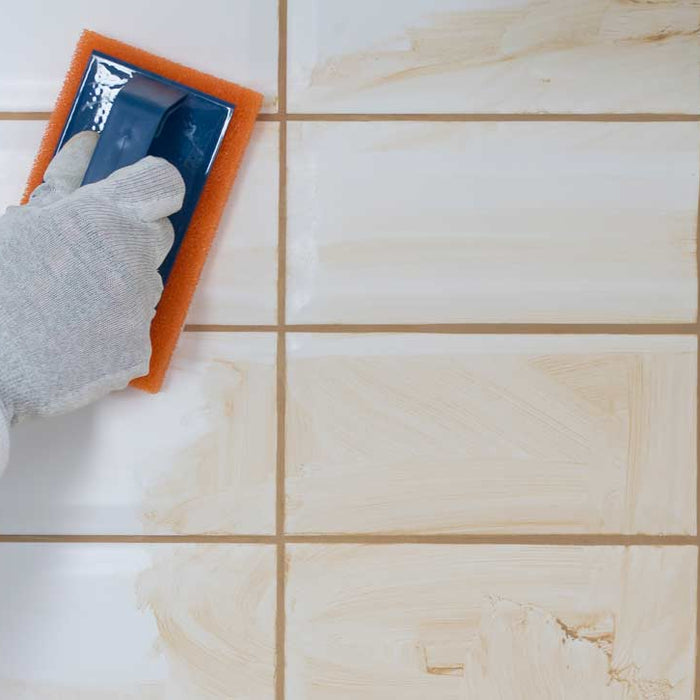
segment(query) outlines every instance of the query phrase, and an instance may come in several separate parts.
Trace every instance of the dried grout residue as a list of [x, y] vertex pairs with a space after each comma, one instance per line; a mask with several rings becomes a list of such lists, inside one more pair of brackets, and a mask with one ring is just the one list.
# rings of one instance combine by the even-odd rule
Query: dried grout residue
[[292, 545], [287, 546], [289, 569], [286, 585], [286, 671], [288, 700], [385, 700], [389, 697], [420, 700], [693, 700], [697, 547], [601, 547], [481, 545]]
[[[138, 536], [142, 535], [273, 534], [275, 509], [276, 423], [276, 340], [273, 332], [183, 332], [164, 389], [157, 396], [131, 391], [118, 392], [78, 412], [53, 420], [20, 427], [14, 438], [14, 474], [0, 483], [0, 531], [17, 534]], [[36, 488], [37, 477], [42, 481], [42, 488]]]
[[[612, 44], [617, 42], [642, 43], [667, 41], [677, 38], [698, 36], [700, 29], [697, 23], [688, 25], [687, 21], [692, 15], [689, 11], [668, 13], [669, 2], [662, 2], [666, 9], [658, 24], [652, 24], [648, 33], [626, 36], [612, 24], [611, 10], [614, 4], [606, 0], [582, 2], [578, 0], [552, 0], [538, 3], [536, 8], [521, 5], [512, 9], [463, 12], [433, 13], [424, 26], [407, 27], [402, 37], [394, 37], [389, 43], [398, 48], [362, 53], [330, 59], [312, 71], [311, 84], [319, 84], [352, 79], [370, 72], [379, 72], [379, 76], [367, 79], [360, 87], [373, 87], [394, 81], [407, 80], [417, 76], [456, 71], [463, 67], [514, 61], [548, 52], [579, 49], [597, 41]], [[384, 72], [378, 66], [387, 66]]]
[[196, 545], [166, 548], [153, 554], [153, 566], [139, 576], [136, 587], [140, 606], [154, 616], [159, 634], [153, 653], [166, 656], [169, 670], [167, 698], [196, 699], [269, 697], [273, 683], [274, 663], [275, 548], [249, 545]]
[[693, 337], [670, 336], [430, 335], [289, 334], [286, 459], [287, 529], [298, 534], [319, 532], [400, 534], [461, 533], [662, 533], [695, 534], [695, 420], [696, 343]]
[[4, 543], [0, 550], [0, 699], [5, 700], [257, 700], [270, 700], [274, 695], [276, 585], [276, 551], [274, 546], [245, 544], [204, 544], [74, 543]]
[[[167, 464], [167, 468], [161, 470], [146, 484], [142, 504], [143, 527], [146, 533], [205, 534], [245, 533], [253, 522], [256, 534], [273, 532], [274, 504], [275, 426], [276, 422], [274, 361], [261, 346], [261, 357], [213, 358], [203, 365], [199, 381], [202, 398], [196, 407], [197, 419], [202, 421], [204, 429], [187, 445], [174, 436], [172, 449], [159, 459]], [[270, 339], [270, 351], [274, 354], [274, 337]]]
[[593, 700], [671, 700], [672, 684], [666, 679], [646, 679], [634, 663], [618, 669], [612, 663], [613, 634], [600, 635], [590, 631], [572, 629], [545, 610], [535, 606], [494, 598], [486, 608], [482, 616], [477, 637], [466, 657], [462, 675], [464, 683], [463, 698], [507, 698], [511, 700]]
[[[309, 3], [292, 2], [290, 21], [290, 100], [294, 108], [315, 111], [514, 111], [698, 111], [700, 94], [691, 77], [700, 66], [700, 6], [696, 0], [651, 0], [641, 3], [613, 0], [509, 0], [492, 5], [474, 0], [402, 0], [390, 3], [393, 8], [380, 18], [362, 1], [350, 4], [317, 0]], [[653, 92], [646, 89], [647, 80], [628, 79], [631, 74], [660, 78]], [[366, 16], [373, 16], [373, 26], [368, 26]]]

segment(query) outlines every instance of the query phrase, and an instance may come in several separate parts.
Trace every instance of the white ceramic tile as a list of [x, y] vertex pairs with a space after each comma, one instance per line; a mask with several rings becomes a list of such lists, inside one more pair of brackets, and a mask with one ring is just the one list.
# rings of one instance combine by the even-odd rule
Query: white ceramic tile
[[700, 68], [700, 7], [695, 0], [620, 2], [603, 0], [385, 0], [289, 0], [288, 81], [290, 110], [317, 112], [474, 112], [478, 113], [537, 112], [587, 113], [606, 112], [700, 112], [700, 84], [696, 78]]
[[694, 337], [635, 336], [427, 335], [376, 335], [289, 334], [286, 457], [287, 531], [299, 533], [432, 533], [436, 532], [527, 533], [694, 533], [696, 529], [696, 341]]
[[459, 700], [507, 698], [511, 700], [624, 700], [631, 698], [686, 700], [693, 699], [697, 560], [696, 547], [546, 547], [427, 545], [291, 545], [288, 550], [289, 575], [286, 587], [286, 700], [326, 700], [345, 699]]
[[275, 111], [277, 103], [277, 0], [208, 0], [198, 3], [187, 0], [120, 0], [116, 2], [96, 2], [92, 0], [67, 0], [54, 7], [41, 0], [26, 0], [7, 4], [3, 9], [3, 20], [0, 30], [2, 57], [0, 64], [0, 110], [51, 110], [82, 28], [88, 28], [167, 58], [257, 90], [265, 94], [265, 109]]
[[195, 324], [274, 324], [276, 320], [278, 203], [279, 141], [279, 125], [274, 123], [258, 123], [222, 219], [189, 313], [188, 322]]
[[38, 149], [46, 125], [44, 121], [4, 121], [0, 122], [0, 214], [4, 212], [7, 206], [16, 205], [20, 202], [32, 164]]
[[697, 291], [695, 249], [700, 131], [695, 123], [397, 123], [290, 123], [288, 130], [288, 321], [293, 322], [635, 322], [692, 321], [696, 315]]
[[9, 700], [209, 700], [234, 697], [243, 700], [274, 699], [275, 548], [249, 545], [1, 544], [0, 551], [0, 696]]
[[130, 388], [67, 416], [25, 423], [12, 430], [10, 464], [0, 480], [0, 533], [102, 533], [129, 534], [154, 533], [274, 533], [274, 501], [276, 433], [275, 334], [185, 333], [181, 339], [162, 392], [154, 396]]
[[[276, 322], [279, 139], [279, 126], [274, 123], [258, 123], [255, 128], [252, 139], [234, 186], [192, 303], [187, 322], [195, 324], [272, 324]], [[46, 125], [45, 121], [0, 121], [0, 211], [19, 202], [34, 158]]]

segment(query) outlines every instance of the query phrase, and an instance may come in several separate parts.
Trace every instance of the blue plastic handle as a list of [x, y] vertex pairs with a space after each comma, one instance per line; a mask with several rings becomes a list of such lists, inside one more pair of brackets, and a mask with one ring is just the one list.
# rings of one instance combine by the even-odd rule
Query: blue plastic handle
[[117, 169], [133, 164], [148, 154], [152, 143], [159, 133], [164, 122], [186, 97], [187, 92], [136, 73], [122, 88], [115, 99], [85, 175], [82, 184], [89, 184], [102, 180]]
[[185, 183], [185, 198], [181, 209], [169, 217], [173, 226], [175, 243], [159, 269], [162, 279], [166, 283], [199, 201], [211, 169], [234, 113], [235, 105], [100, 52], [93, 52], [87, 63], [81, 86], [76, 96], [55, 152], [77, 133], [87, 130], [101, 132], [93, 162], [84, 179], [84, 185], [108, 176], [115, 169], [131, 164], [147, 154], [164, 158], [178, 169]]

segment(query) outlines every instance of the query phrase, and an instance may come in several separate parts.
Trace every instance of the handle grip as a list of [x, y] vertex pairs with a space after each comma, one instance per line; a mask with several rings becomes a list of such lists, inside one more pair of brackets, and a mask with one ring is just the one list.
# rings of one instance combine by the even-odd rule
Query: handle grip
[[134, 163], [148, 154], [151, 145], [167, 117], [179, 106], [186, 96], [186, 92], [136, 73], [123, 87], [115, 99], [85, 175], [82, 184], [89, 184], [102, 180], [116, 170]]

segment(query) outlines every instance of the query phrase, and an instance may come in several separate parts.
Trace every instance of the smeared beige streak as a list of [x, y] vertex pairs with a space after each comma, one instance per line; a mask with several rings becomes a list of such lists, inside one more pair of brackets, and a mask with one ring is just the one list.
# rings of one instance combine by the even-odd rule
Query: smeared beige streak
[[643, 679], [634, 664], [620, 669], [611, 665], [611, 651], [606, 637], [588, 636], [586, 631], [572, 630], [541, 608], [495, 598], [482, 617], [477, 639], [467, 655], [463, 671], [464, 684], [462, 697], [466, 700], [507, 698], [511, 700], [654, 700], [670, 700], [672, 687], [667, 679]]
[[272, 531], [273, 515], [272, 504], [275, 445], [274, 436], [263, 432], [274, 425], [274, 373], [270, 366], [248, 362], [219, 360], [212, 362], [205, 371], [204, 384], [211, 429], [190, 445], [169, 456], [170, 464], [146, 491], [142, 507], [144, 527], [147, 533], [170, 532], [180, 534], [198, 533], [221, 534], [241, 531], [242, 523], [258, 522], [260, 531]]
[[[678, 513], [689, 506], [674, 497], [672, 470], [659, 477], [659, 464], [672, 460], [675, 467], [692, 469], [692, 442], [670, 436], [684, 416], [677, 414], [683, 381], [692, 382], [695, 358], [690, 353], [596, 352], [485, 356], [480, 354], [403, 357], [376, 357], [376, 341], [367, 341], [367, 357], [318, 357], [312, 361], [293, 358], [290, 367], [287, 461], [288, 527], [295, 531], [451, 532], [464, 531], [533, 532], [653, 532], [663, 527], [670, 506]], [[648, 384], [667, 382], [675, 398], [654, 394]], [[339, 481], [348, 484], [340, 493], [336, 488]]]
[[310, 84], [322, 86], [341, 82], [357, 82], [357, 88], [369, 88], [418, 77], [447, 73], [470, 67], [507, 62], [550, 52], [573, 50], [597, 45], [657, 43], [697, 35], [700, 30], [698, 26], [687, 27], [687, 12], [693, 8], [691, 3], [669, 7], [669, 3], [650, 1], [646, 13], [663, 6], [664, 14], [656, 22], [650, 13], [649, 31], [635, 35], [619, 34], [606, 26], [617, 6], [610, 0], [546, 0], [532, 3], [519, 9], [434, 13], [425, 26], [408, 27], [400, 37], [392, 37], [388, 44], [405, 43], [405, 48], [394, 49], [382, 48], [333, 57], [312, 71]]
[[154, 653], [165, 653], [170, 668], [168, 699], [253, 698], [266, 697], [272, 684], [274, 656], [273, 622], [274, 610], [274, 550], [270, 548], [242, 545], [235, 546], [196, 546], [171, 548], [156, 556], [153, 567], [142, 574], [137, 582], [137, 592], [140, 604], [154, 615], [160, 637]]
[[[692, 696], [695, 621], [694, 610], [697, 549], [693, 547], [542, 547], [414, 545], [328, 545], [289, 545], [290, 563], [287, 585], [287, 680], [294, 691], [289, 697], [319, 700], [373, 699], [512, 700], [690, 700]], [[587, 671], [603, 685], [582, 683], [588, 694], [544, 692], [510, 693], [513, 672], [525, 683], [531, 665], [546, 671], [560, 670], [564, 681], [576, 680], [564, 671], [570, 656], [588, 664]], [[526, 616], [494, 618], [493, 606], [500, 601], [517, 601], [511, 604], [538, 612], [533, 621]], [[615, 689], [614, 681], [634, 687], [635, 693], [604, 694], [608, 684]], [[570, 648], [559, 650], [568, 637]]]

